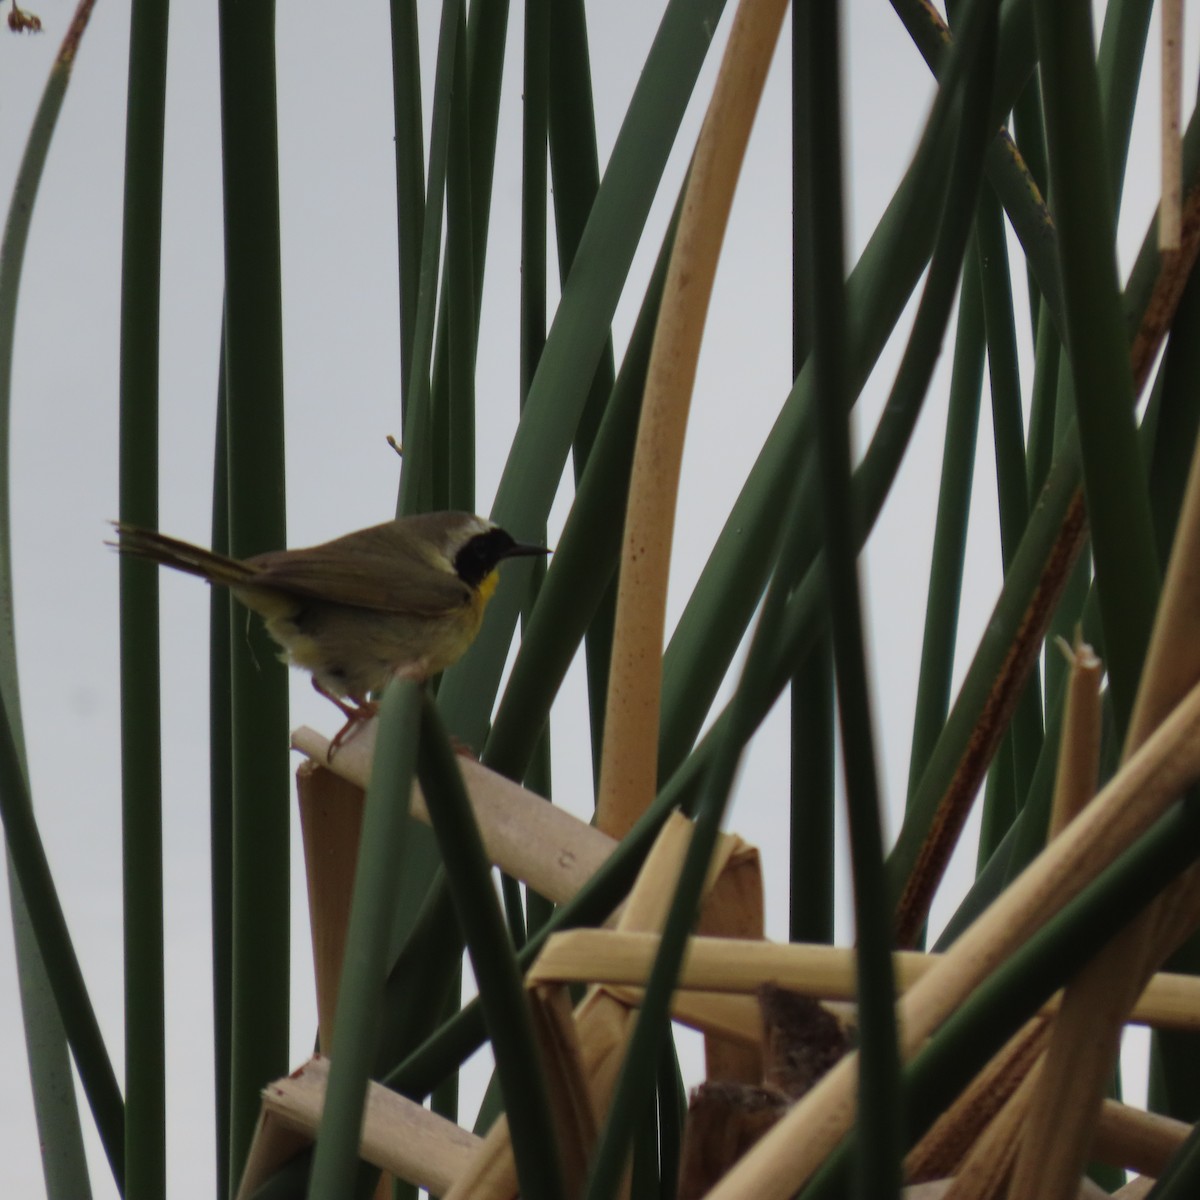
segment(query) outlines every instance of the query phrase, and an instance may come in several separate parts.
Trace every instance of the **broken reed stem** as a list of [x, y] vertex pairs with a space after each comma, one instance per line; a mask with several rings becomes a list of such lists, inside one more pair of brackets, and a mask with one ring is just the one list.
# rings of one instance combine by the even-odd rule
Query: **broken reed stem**
[[[459, 764], [489, 858], [499, 867], [557, 904], [571, 899], [613, 851], [616, 842], [587, 823], [471, 759], [460, 757]], [[327, 765], [329, 740], [307, 727], [294, 731], [291, 744], [326, 769], [364, 790], [369, 780], [376, 730], [374, 721], [337, 751], [332, 764]], [[428, 824], [428, 813], [420, 787], [414, 784], [411, 806], [412, 815]]]
[[1104, 665], [1077, 632], [1074, 647], [1063, 646], [1070, 664], [1064, 708], [1058, 767], [1047, 838], [1052, 840], [1082, 810], [1095, 794], [1098, 781], [1102, 726], [1101, 685]]
[[362, 789], [307, 761], [298, 768], [296, 778], [308, 894], [318, 1020], [318, 1047], [326, 1057], [332, 1053], [332, 1034], [355, 876], [365, 796]]

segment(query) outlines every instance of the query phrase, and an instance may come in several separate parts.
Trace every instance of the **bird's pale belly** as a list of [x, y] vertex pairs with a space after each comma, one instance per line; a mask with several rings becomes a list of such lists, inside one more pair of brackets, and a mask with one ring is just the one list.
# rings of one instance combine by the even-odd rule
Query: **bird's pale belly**
[[337, 695], [363, 701], [370, 693], [382, 690], [394, 675], [423, 681], [454, 663], [466, 651], [478, 630], [483, 607], [468, 604], [459, 611], [435, 617], [397, 614], [312, 602], [299, 606], [290, 613], [270, 615], [266, 620], [267, 631], [283, 650], [285, 661], [310, 671], [323, 687]]

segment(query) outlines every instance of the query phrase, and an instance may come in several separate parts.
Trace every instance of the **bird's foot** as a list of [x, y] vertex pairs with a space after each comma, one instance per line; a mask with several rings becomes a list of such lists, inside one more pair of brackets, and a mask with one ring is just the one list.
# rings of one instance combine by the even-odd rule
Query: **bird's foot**
[[315, 690], [336, 705], [346, 718], [346, 722], [331, 741], [327, 753], [327, 762], [331, 763], [337, 750], [357, 732], [358, 728], [377, 714], [378, 704], [369, 700], [359, 700], [352, 698], [348, 701], [326, 689], [314, 677], [312, 681]]

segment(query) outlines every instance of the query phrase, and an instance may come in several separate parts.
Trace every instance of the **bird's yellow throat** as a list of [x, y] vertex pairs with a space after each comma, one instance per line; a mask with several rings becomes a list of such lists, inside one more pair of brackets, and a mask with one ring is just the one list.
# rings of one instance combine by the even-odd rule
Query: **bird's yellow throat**
[[478, 595], [477, 604], [481, 611], [493, 595], [499, 580], [499, 569], [493, 569], [479, 584], [477, 589]]

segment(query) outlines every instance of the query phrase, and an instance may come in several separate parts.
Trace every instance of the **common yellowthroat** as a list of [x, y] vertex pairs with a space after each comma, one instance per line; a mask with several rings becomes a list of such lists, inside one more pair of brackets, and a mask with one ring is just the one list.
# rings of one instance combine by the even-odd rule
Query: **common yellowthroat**
[[357, 724], [377, 711], [368, 694], [382, 690], [394, 675], [422, 682], [457, 661], [475, 639], [485, 608], [497, 585], [499, 564], [506, 558], [548, 554], [545, 547], [521, 543], [491, 522], [469, 513], [448, 511], [395, 519], [310, 548], [267, 552], [240, 561], [152, 531], [117, 522], [117, 549], [200, 577], [229, 588], [240, 603], [263, 616], [268, 633], [282, 649], [285, 660], [311, 672], [314, 687], [339, 707], [348, 720], [331, 743], [331, 755]]

